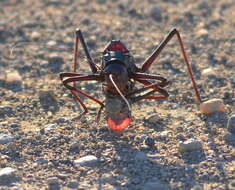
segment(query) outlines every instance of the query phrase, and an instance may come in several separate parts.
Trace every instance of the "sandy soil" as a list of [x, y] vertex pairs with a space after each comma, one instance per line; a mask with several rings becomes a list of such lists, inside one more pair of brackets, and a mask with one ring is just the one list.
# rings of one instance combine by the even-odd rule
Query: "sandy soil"
[[[235, 112], [235, 78], [234, 67], [235, 39], [234, 35], [235, 25], [235, 0], [212, 1], [174, 0], [161, 1], [151, 0], [146, 1], [134, 0], [99, 0], [93, 1], [77, 0], [44, 0], [40, 1], [26, 0], [0, 0], [0, 134], [5, 134], [11, 137], [7, 143], [0, 143], [0, 168], [10, 167], [16, 169], [6, 183], [0, 182], [0, 189], [28, 189], [108, 189], [187, 189], [228, 189], [235, 177], [235, 143], [225, 141], [227, 119]], [[227, 112], [204, 115], [199, 112], [191, 82], [188, 77], [176, 37], [171, 41], [151, 67], [150, 73], [161, 74], [173, 82], [166, 88], [171, 95], [166, 101], [142, 101], [132, 107], [134, 119], [130, 127], [121, 134], [108, 131], [103, 113], [100, 123], [96, 125], [95, 118], [98, 106], [89, 100], [83, 99], [89, 108], [89, 113], [79, 121], [71, 120], [80, 113], [67, 89], [61, 84], [58, 73], [71, 71], [73, 54], [75, 28], [81, 28], [92, 55], [98, 65], [100, 64], [101, 53], [108, 42], [113, 39], [121, 39], [133, 53], [138, 68], [173, 27], [180, 31], [203, 100], [214, 98], [223, 99]], [[100, 82], [80, 82], [77, 87], [103, 100]], [[193, 138], [201, 143], [203, 148], [183, 153], [179, 151], [179, 142]], [[79, 52], [79, 73], [91, 73], [83, 53], [80, 47]], [[74, 161], [86, 155], [94, 155], [97, 159], [94, 163], [86, 166], [77, 165]]]

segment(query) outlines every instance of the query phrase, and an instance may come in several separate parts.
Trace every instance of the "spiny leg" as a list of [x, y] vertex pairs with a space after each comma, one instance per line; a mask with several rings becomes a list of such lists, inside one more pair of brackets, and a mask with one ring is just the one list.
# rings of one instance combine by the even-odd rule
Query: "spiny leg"
[[72, 77], [76, 77], [84, 75], [82, 74], [67, 72], [63, 72], [65, 73], [61, 73], [59, 74], [60, 78], [60, 79], [63, 83], [64, 78]]
[[[60, 76], [62, 80], [64, 86], [70, 90], [74, 97], [75, 101], [78, 101], [82, 106], [84, 110], [84, 112], [77, 118], [81, 118], [80, 117], [88, 112], [87, 108], [83, 102], [77, 94], [80, 94], [88, 98], [101, 105], [101, 107], [104, 107], [103, 103], [99, 100], [80, 90], [73, 86], [69, 85], [69, 83], [73, 82], [73, 83], [77, 81], [88, 81], [93, 80], [100, 81], [100, 76], [96, 74], [89, 75], [85, 75], [72, 73], [61, 73]], [[63, 81], [63, 77], [67, 77], [64, 79]]]
[[[138, 72], [136, 73], [131, 75], [131, 78], [145, 85], [145, 87], [138, 89], [126, 95], [129, 96], [129, 97], [135, 94], [137, 94], [148, 90], [152, 88], [153, 90], [141, 96], [136, 97], [136, 101], [143, 99], [156, 99], [154, 100], [166, 99], [169, 95], [166, 90], [163, 89], [163, 87], [167, 86], [169, 83], [169, 81], [165, 78], [159, 75], [143, 73]], [[149, 96], [152, 94], [157, 91], [163, 95], [161, 96]], [[153, 83], [147, 80], [156, 80], [161, 82], [157, 82]]]
[[[86, 106], [80, 98], [80, 97], [76, 95], [76, 91], [70, 90], [73, 95], [74, 99], [77, 105], [77, 100], [79, 102], [82, 107], [83, 107], [84, 111], [76, 117], [74, 118], [73, 119], [73, 120], [78, 119], [79, 119], [88, 112], [88, 110]], [[78, 104], [77, 106], [79, 106]]]
[[131, 78], [135, 79], [133, 80], [143, 81], [141, 80], [146, 81], [147, 81], [151, 79], [152, 80], [158, 80], [162, 82], [160, 83], [159, 84], [160, 87], [164, 87], [168, 85], [170, 82], [165, 78], [159, 75], [144, 73], [138, 72], [133, 74], [132, 73]]
[[75, 77], [69, 77], [62, 81], [64, 86], [70, 90], [74, 91], [83, 95], [92, 100], [101, 105], [103, 105], [102, 102], [86, 93], [81, 90], [78, 89], [70, 85], [69, 84], [69, 83], [79, 81], [88, 81], [93, 80], [100, 81], [100, 76], [98, 75], [93, 74], [91, 75], [87, 75]]
[[[91, 70], [92, 70], [92, 73], [97, 73], [97, 68], [90, 54], [86, 43], [81, 30], [80, 29], [76, 29], [76, 33], [75, 31], [76, 36], [75, 51], [76, 54], [74, 56], [74, 60], [75, 60], [74, 63], [76, 65], [77, 65], [77, 57], [78, 45], [78, 38], [81, 43], [84, 50], [85, 54], [87, 58], [87, 60]], [[76, 72], [76, 67], [75, 65], [74, 68], [74, 72]], [[76, 59], [75, 58], [76, 56]]]
[[159, 55], [169, 41], [176, 35], [178, 39], [181, 50], [184, 60], [184, 61], [187, 66], [188, 72], [191, 80], [193, 84], [193, 87], [195, 91], [199, 103], [203, 102], [201, 100], [201, 99], [199, 91], [194, 78], [193, 75], [191, 66], [189, 63], [184, 46], [183, 42], [177, 29], [173, 28], [169, 33], [156, 49], [144, 62], [141, 69], [144, 72], [146, 72], [152, 64], [154, 61]]
[[[75, 34], [76, 35], [75, 42], [74, 50], [73, 67], [73, 72], [76, 73], [77, 71], [77, 62], [78, 54], [78, 50], [79, 40], [81, 43], [83, 48], [88, 61], [88, 63], [92, 72], [92, 73], [96, 73], [97, 72], [97, 68], [88, 50], [88, 48], [84, 38], [81, 30], [80, 29], [76, 29]], [[74, 88], [76, 86], [76, 82], [74, 82], [73, 84]]]
[[[70, 91], [73, 96], [73, 98], [75, 102], [77, 107], [79, 108], [79, 102], [82, 107], [83, 107], [84, 111], [77, 117], [75, 118], [78, 119], [79, 119], [88, 112], [88, 110], [84, 103], [83, 102], [80, 98], [80, 97], [77, 96], [75, 91], [71, 90]], [[59, 75], [62, 82], [63, 82], [64, 78], [73, 77], [82, 76], [83, 74], [72, 73], [66, 72], [68, 73], [60, 73], [60, 75]], [[76, 87], [75, 82], [74, 81], [73, 86], [75, 89]]]
[[[145, 87], [138, 89], [126, 95], [127, 99], [129, 96], [133, 103], [139, 101], [143, 99], [150, 99], [159, 100], [166, 99], [169, 95], [167, 91], [160, 87], [160, 85], [163, 83], [155, 82], [157, 83], [152, 83], [146, 80], [137, 80], [139, 79], [135, 80], [145, 85]], [[148, 92], [143, 95], [140, 95], [136, 97], [131, 98], [131, 96], [132, 96], [139, 93], [149, 90], [150, 89], [154, 89]], [[163, 95], [154, 96], [150, 96], [156, 91]]]
[[[73, 72], [75, 73], [62, 73], [60, 74], [60, 78], [65, 86], [68, 88], [73, 95], [75, 101], [78, 107], [78, 102], [80, 103], [84, 110], [84, 111], [81, 115], [81, 116], [88, 112], [87, 108], [83, 102], [80, 98], [76, 93], [79, 93], [95, 101], [100, 103], [100, 101], [88, 95], [88, 94], [81, 91], [76, 88], [76, 81], [78, 81], [81, 79], [71, 79], [71, 77], [77, 77], [84, 76], [81, 74], [77, 74], [77, 67], [78, 49], [79, 41], [80, 41], [84, 50], [90, 67], [93, 73], [96, 73], [97, 71], [96, 64], [95, 66], [94, 62], [91, 57], [81, 31], [80, 29], [76, 29], [75, 36], [76, 34], [74, 50], [73, 69]], [[69, 80], [72, 80], [73, 82], [73, 87], [67, 84]], [[84, 80], [94, 80], [92, 79], [94, 78], [90, 79], [89, 77]], [[64, 80], [64, 78], [70, 79], [68, 80]]]
[[[104, 105], [100, 105], [102, 106], [100, 107], [97, 113], [96, 122], [98, 123], [100, 120], [101, 113], [104, 107]], [[104, 102], [105, 101], [101, 102], [104, 103]]]

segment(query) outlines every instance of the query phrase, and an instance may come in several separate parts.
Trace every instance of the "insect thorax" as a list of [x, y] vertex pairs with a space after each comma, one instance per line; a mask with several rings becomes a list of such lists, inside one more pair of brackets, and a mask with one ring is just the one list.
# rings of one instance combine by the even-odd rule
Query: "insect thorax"
[[134, 58], [130, 53], [129, 51], [124, 53], [119, 51], [105, 51], [102, 60], [102, 68], [105, 68], [106, 66], [115, 62], [117, 63], [118, 62], [121, 64], [125, 65], [125, 68], [126, 66], [128, 72], [131, 73], [136, 71], [137, 67], [136, 67]]

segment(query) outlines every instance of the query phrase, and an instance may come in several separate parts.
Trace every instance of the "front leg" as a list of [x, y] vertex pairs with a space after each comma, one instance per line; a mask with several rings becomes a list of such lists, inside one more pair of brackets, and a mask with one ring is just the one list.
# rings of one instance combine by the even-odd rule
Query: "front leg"
[[84, 96], [88, 98], [101, 105], [101, 107], [104, 107], [103, 103], [99, 100], [91, 96], [87, 93], [83, 92], [83, 91], [78, 89], [74, 86], [70, 85], [70, 83], [73, 83], [77, 81], [88, 81], [92, 80], [101, 81], [101, 79], [100, 75], [96, 74], [88, 75], [79, 74], [75, 73], [62, 73], [60, 74], [60, 78], [62, 81], [64, 86], [69, 89], [71, 93], [72, 93], [75, 101], [77, 103], [79, 102], [82, 107], [83, 107], [84, 111], [78, 118], [80, 118], [80, 117], [88, 112], [88, 110], [86, 106], [81, 99], [77, 94], [83, 95]]

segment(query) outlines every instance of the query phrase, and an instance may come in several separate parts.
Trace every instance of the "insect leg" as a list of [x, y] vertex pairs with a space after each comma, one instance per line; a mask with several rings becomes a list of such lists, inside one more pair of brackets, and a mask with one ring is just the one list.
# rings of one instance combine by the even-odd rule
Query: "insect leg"
[[84, 81], [95, 80], [99, 81], [100, 80], [99, 75], [85, 75], [83, 76], [73, 77], [69, 77], [64, 80], [62, 80], [64, 86], [70, 90], [81, 94], [92, 100], [101, 105], [103, 105], [102, 102], [86, 93], [81, 90], [78, 89], [68, 84], [69, 83], [79, 81]]
[[104, 105], [101, 105], [101, 106], [98, 111], [97, 113], [96, 122], [98, 123], [100, 120], [101, 113], [104, 107]]
[[[87, 58], [87, 60], [92, 71], [92, 73], [96, 73], [97, 72], [97, 68], [90, 54], [86, 43], [81, 30], [80, 29], [76, 29], [76, 33], [75, 31], [76, 37], [75, 50], [74, 57], [74, 61], [75, 59], [74, 64], [76, 64], [77, 66], [77, 58], [78, 44], [78, 40], [80, 41], [84, 50], [85, 54]], [[76, 72], [76, 66], [74, 65], [74, 72]]]
[[[131, 99], [133, 103], [139, 101], [143, 99], [153, 99], [157, 100], [166, 99], [169, 95], [167, 91], [160, 87], [160, 84], [162, 83], [156, 82], [157, 83], [152, 83], [146, 80], [136, 80], [139, 82], [145, 85], [146, 87], [141, 88], [128, 94], [127, 95], [126, 97], [128, 98], [128, 96], [133, 96], [135, 94], [137, 94], [148, 90], [152, 88], [154, 90], [152, 90], [148, 92], [143, 95], [135, 96], [137, 97], [129, 98]], [[156, 91], [162, 94], [163, 95], [154, 96], [150, 96]]]
[[64, 79], [65, 78], [72, 77], [76, 77], [84, 75], [82, 74], [68, 72], [64, 72], [66, 73], [60, 73], [59, 75], [62, 82]]
[[159, 75], [145, 73], [137, 72], [133, 74], [132, 73], [131, 78], [133, 78], [135, 80], [145, 80], [145, 81], [149, 79], [154, 80], [158, 80], [162, 82], [160, 83], [159, 84], [160, 87], [164, 87], [168, 85], [171, 82], [169, 81], [165, 78]]
[[[86, 75], [71, 73], [62, 73], [61, 72], [60, 77], [62, 81], [64, 86], [70, 90], [74, 97], [75, 101], [77, 100], [81, 105], [84, 109], [84, 112], [80, 115], [83, 115], [88, 112], [87, 108], [83, 102], [77, 94], [80, 94], [90, 99], [99, 104], [103, 107], [104, 107], [103, 103], [99, 100], [80, 90], [73, 86], [69, 85], [69, 83], [73, 82], [73, 83], [77, 81], [84, 81], [95, 80], [100, 81], [100, 79], [99, 75], [94, 75], [96, 74], [90, 75]], [[66, 77], [65, 78], [65, 79], [62, 78]]]
[[177, 29], [173, 28], [165, 38], [160, 44], [154, 51], [144, 62], [141, 69], [142, 69], [143, 72], [145, 72], [147, 71], [154, 61], [159, 55], [169, 41], [176, 35], [178, 39], [181, 50], [184, 60], [185, 64], [187, 65], [188, 73], [193, 85], [193, 87], [195, 91], [198, 101], [198, 102], [202, 103], [199, 91], [194, 78], [193, 75], [191, 66], [189, 63], [184, 46], [183, 42]]

